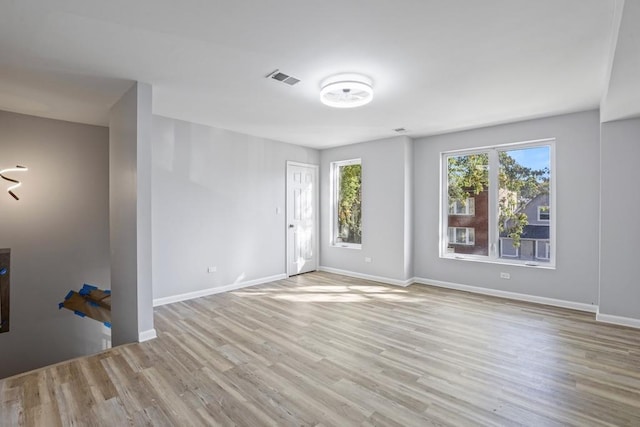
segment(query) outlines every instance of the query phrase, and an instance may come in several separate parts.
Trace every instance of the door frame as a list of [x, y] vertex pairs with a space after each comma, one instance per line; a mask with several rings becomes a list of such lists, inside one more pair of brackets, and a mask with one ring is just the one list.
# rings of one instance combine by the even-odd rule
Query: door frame
[[314, 172], [314, 182], [313, 189], [314, 195], [313, 199], [314, 209], [314, 227], [315, 239], [313, 249], [316, 255], [316, 271], [320, 268], [319, 233], [319, 223], [320, 219], [319, 210], [320, 206], [319, 199], [319, 165], [292, 161], [287, 161], [285, 171], [285, 213], [284, 217], [285, 243], [285, 268], [286, 276], [290, 277], [291, 275], [289, 258], [292, 250], [289, 243], [289, 230], [288, 226], [289, 220], [289, 178], [290, 166], [296, 166], [312, 168]]

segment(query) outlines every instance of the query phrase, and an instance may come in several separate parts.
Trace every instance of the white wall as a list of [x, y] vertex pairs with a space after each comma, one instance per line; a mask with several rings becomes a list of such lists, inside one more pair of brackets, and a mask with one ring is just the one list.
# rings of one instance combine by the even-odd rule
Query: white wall
[[600, 276], [600, 298], [599, 315], [615, 316], [620, 318], [635, 319], [635, 326], [640, 326], [640, 264], [638, 260], [638, 241], [640, 237], [640, 200], [637, 195], [638, 171], [638, 162], [640, 158], [640, 118], [604, 123], [601, 129], [601, 253]]
[[29, 171], [18, 175], [24, 184], [16, 192], [21, 201], [16, 201], [6, 193], [6, 181], [0, 182], [0, 248], [11, 248], [11, 331], [0, 335], [0, 378], [75, 357], [98, 352], [110, 344], [110, 331], [99, 322], [78, 317], [68, 310], [58, 310], [58, 303], [62, 301], [69, 290], [78, 289], [85, 283], [92, 283], [106, 288], [110, 287], [108, 207], [108, 128], [72, 123], [4, 112], [0, 112], [0, 169], [21, 164], [29, 167]]
[[[321, 215], [320, 246], [322, 267], [375, 276], [394, 281], [404, 281], [412, 277], [411, 206], [411, 163], [412, 141], [407, 137], [402, 136], [329, 149], [321, 151], [321, 187]], [[359, 158], [362, 162], [362, 249], [356, 249], [335, 247], [331, 245], [330, 227], [331, 221], [330, 202], [330, 162]], [[371, 257], [372, 263], [365, 263], [365, 257]]]
[[[427, 279], [594, 305], [598, 305], [598, 279], [599, 241], [598, 232], [599, 210], [599, 116], [597, 111], [579, 113], [423, 138], [415, 140], [415, 193], [414, 231], [415, 247], [414, 268], [416, 277]], [[556, 137], [556, 161], [557, 205], [554, 212], [557, 221], [556, 270], [538, 269], [534, 267], [512, 266], [439, 258], [440, 153], [444, 151], [540, 139]], [[510, 272], [511, 280], [499, 279], [499, 272]]]
[[[153, 164], [152, 185], [153, 259], [153, 299], [164, 298], [226, 286], [285, 274], [285, 192], [286, 160], [318, 164], [319, 154], [316, 150], [167, 118], [154, 116], [152, 152]], [[218, 268], [216, 273], [207, 273], [209, 266]]]
[[145, 340], [156, 336], [153, 325], [151, 247], [151, 86], [136, 82], [111, 109], [109, 145], [110, 191], [110, 236], [111, 256], [113, 344], [118, 345]]

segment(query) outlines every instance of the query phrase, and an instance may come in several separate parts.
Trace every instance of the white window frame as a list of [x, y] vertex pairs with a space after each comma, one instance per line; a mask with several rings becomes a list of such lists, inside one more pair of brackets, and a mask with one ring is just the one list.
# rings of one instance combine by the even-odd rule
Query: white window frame
[[465, 201], [465, 203], [462, 210], [455, 211], [457, 207], [460, 206], [458, 200], [450, 204], [449, 215], [462, 216], [475, 216], [475, 197], [468, 197]]
[[[550, 157], [550, 170], [549, 179], [550, 193], [548, 206], [550, 212], [557, 212], [556, 205], [556, 192], [555, 138], [537, 140], [512, 143], [441, 152], [440, 167], [441, 180], [440, 187], [440, 239], [439, 250], [440, 258], [483, 262], [488, 263], [517, 265], [540, 268], [556, 269], [556, 256], [557, 250], [552, 250], [548, 262], [539, 263], [534, 261], [509, 258], [500, 258], [499, 250], [498, 213], [498, 186], [496, 185], [499, 166], [498, 152], [503, 151], [548, 146]], [[454, 253], [448, 250], [448, 218], [449, 214], [448, 191], [447, 187], [448, 181], [447, 158], [453, 156], [471, 155], [489, 153], [489, 177], [488, 238], [489, 246], [488, 255]], [[549, 243], [552, 248], [557, 248], [556, 241], [556, 215], [550, 215], [549, 225], [550, 229]]]
[[[551, 211], [549, 207], [550, 206], [538, 206], [537, 209], [537, 221], [542, 222], [548, 222], [550, 221], [550, 215]], [[546, 209], [546, 212], [549, 216], [549, 218], [545, 219], [543, 219], [541, 218], [541, 214], [544, 209]]]
[[338, 217], [337, 213], [339, 194], [339, 171], [340, 167], [359, 164], [362, 165], [362, 161], [359, 157], [355, 159], [353, 159], [331, 162], [330, 165], [331, 187], [331, 192], [332, 192], [330, 205], [331, 225], [330, 245], [334, 247], [341, 248], [356, 249], [358, 250], [362, 248], [362, 243], [353, 243], [337, 241], [338, 233]]
[[[450, 245], [475, 246], [475, 229], [472, 227], [448, 227], [448, 244]], [[458, 242], [451, 242], [451, 235], [456, 236], [458, 229], [464, 229], [466, 238], [464, 243]], [[473, 239], [468, 238], [472, 234]]]

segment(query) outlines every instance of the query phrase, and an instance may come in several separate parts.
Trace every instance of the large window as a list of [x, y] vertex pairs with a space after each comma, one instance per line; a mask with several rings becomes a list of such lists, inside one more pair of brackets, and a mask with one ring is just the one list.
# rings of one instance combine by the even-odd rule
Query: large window
[[550, 215], [554, 205], [553, 170], [554, 140], [486, 147], [470, 150], [443, 153], [442, 210], [440, 256], [520, 264], [554, 266], [555, 228], [554, 217]]
[[331, 163], [333, 203], [332, 214], [332, 244], [336, 246], [356, 248], [360, 248], [362, 240], [362, 194], [361, 190], [362, 178], [362, 167], [360, 159], [349, 160]]

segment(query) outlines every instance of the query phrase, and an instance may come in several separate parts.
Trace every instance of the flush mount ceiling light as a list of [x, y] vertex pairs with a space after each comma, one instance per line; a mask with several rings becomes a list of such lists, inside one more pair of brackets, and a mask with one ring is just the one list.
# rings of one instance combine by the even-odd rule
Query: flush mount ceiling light
[[340, 74], [342, 75], [333, 76], [324, 80], [321, 84], [320, 98], [322, 103], [328, 106], [338, 108], [350, 108], [359, 107], [368, 104], [373, 98], [372, 80], [367, 77], [355, 74]]

